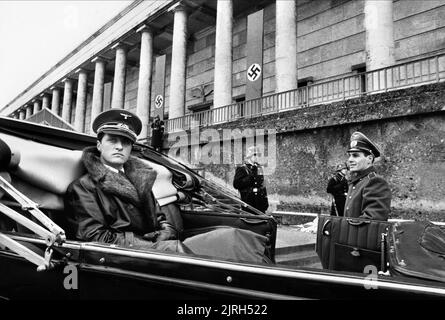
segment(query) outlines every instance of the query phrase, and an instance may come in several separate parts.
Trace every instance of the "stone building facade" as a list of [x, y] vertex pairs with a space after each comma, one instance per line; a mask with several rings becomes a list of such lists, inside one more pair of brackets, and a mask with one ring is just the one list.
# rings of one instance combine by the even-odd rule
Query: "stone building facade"
[[[445, 161], [443, 157], [445, 137], [443, 87], [442, 82], [445, 78], [445, 0], [285, 0], [240, 1], [226, 0], [172, 0], [146, 1], [136, 0], [0, 110], [0, 114], [22, 120], [41, 121], [40, 113], [49, 111], [66, 128], [91, 134], [91, 120], [100, 112], [109, 108], [124, 108], [137, 113], [145, 125], [139, 141], [149, 143], [151, 118], [158, 113], [167, 123], [166, 151], [174, 143], [167, 141], [177, 131], [191, 132], [193, 120], [199, 128], [276, 128], [277, 154], [276, 172], [266, 178], [275, 208], [321, 212], [330, 204], [324, 184], [335, 165], [345, 157], [344, 153], [350, 133], [357, 129], [366, 133], [384, 148], [385, 156], [378, 165], [391, 184], [394, 196], [394, 215], [434, 214], [444, 210]], [[234, 164], [198, 164], [205, 166], [206, 172], [230, 187]], [[202, 141], [196, 144], [202, 148], [206, 143]], [[187, 148], [192, 149], [192, 142], [188, 141]]]

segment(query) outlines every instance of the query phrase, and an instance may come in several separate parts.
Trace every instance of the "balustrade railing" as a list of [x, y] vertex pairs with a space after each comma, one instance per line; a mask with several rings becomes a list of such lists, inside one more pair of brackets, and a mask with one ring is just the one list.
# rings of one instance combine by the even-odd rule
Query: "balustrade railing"
[[363, 95], [379, 93], [436, 82], [445, 81], [445, 53], [431, 57], [419, 59], [367, 72], [353, 74], [331, 80], [318, 82], [292, 90], [269, 95], [259, 98], [235, 103], [230, 105], [190, 114], [180, 117], [166, 120], [166, 127], [168, 132], [180, 130], [185, 130], [232, 121], [242, 118], [253, 117], [294, 109], [359, 97]]

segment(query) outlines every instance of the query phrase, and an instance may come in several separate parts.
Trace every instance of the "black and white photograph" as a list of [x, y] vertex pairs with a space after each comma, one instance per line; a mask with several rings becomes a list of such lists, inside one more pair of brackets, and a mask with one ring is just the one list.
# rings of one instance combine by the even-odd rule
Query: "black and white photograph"
[[0, 301], [69, 300], [138, 300], [167, 301], [165, 318], [185, 319], [220, 318], [276, 318], [278, 300], [366, 301], [443, 300], [445, 296], [445, 0], [244, 0], [0, 1]]

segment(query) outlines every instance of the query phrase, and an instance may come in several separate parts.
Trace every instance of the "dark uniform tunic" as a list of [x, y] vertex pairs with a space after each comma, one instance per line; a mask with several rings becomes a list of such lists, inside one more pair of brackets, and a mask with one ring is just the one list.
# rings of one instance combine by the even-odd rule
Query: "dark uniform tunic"
[[352, 172], [347, 195], [344, 214], [345, 217], [354, 217], [367, 218], [375, 220], [387, 220], [390, 212], [391, 192], [388, 184], [385, 179], [375, 172], [375, 168], [372, 166], [367, 169], [359, 172]]
[[331, 215], [343, 216], [346, 198], [346, 196], [348, 189], [348, 182], [344, 174], [340, 172], [337, 172], [329, 179], [327, 187], [327, 192], [333, 195], [335, 203], [331, 208]]
[[151, 145], [154, 148], [159, 151], [162, 147], [162, 143], [164, 131], [164, 122], [159, 120], [154, 121], [151, 126], [152, 130], [152, 134]]
[[269, 206], [268, 201], [266, 189], [263, 184], [264, 182], [264, 177], [262, 173], [261, 167], [257, 164], [253, 165], [249, 163], [245, 163], [242, 165], [237, 167], [233, 183], [234, 188], [238, 189], [240, 193], [241, 199], [243, 201], [257, 209], [263, 212], [265, 212]]

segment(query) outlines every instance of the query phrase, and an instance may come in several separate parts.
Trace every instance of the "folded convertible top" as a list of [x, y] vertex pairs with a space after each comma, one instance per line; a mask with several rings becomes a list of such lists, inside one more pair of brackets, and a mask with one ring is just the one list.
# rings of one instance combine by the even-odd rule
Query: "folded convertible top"
[[445, 282], [445, 232], [444, 228], [427, 221], [416, 221], [412, 222], [397, 223], [392, 226], [389, 233], [389, 246], [388, 255], [391, 273], [397, 274], [429, 280]]

